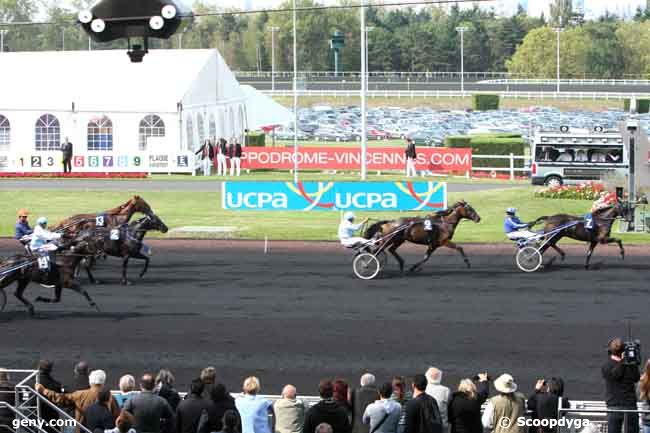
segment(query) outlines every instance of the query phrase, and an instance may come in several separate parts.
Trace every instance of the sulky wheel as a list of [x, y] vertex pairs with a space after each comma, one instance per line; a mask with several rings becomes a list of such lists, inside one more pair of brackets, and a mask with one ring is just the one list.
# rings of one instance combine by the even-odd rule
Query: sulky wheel
[[375, 255], [368, 253], [361, 253], [354, 258], [353, 265], [353, 269], [356, 276], [361, 279], [368, 280], [375, 278], [379, 273], [381, 269], [381, 263]]
[[387, 263], [388, 259], [388, 258], [387, 254], [383, 251], [380, 251], [375, 254], [375, 257], [378, 259], [380, 266], [381, 269], [384, 269]]
[[538, 249], [534, 247], [529, 246], [519, 249], [516, 256], [516, 263], [520, 270], [527, 272], [535, 272], [541, 267], [542, 263], [542, 256]]

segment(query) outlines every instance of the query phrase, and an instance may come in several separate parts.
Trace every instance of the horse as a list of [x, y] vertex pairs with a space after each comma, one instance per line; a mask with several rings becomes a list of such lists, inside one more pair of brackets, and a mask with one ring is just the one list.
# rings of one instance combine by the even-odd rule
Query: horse
[[0, 288], [4, 288], [15, 282], [18, 284], [14, 296], [27, 307], [31, 317], [35, 314], [34, 305], [23, 296], [24, 292], [31, 281], [43, 285], [54, 286], [55, 292], [55, 298], [36, 297], [35, 302], [60, 303], [63, 288], [74, 290], [84, 296], [91, 306], [99, 311], [98, 306], [84, 289], [74, 279], [75, 270], [81, 260], [86, 257], [97, 253], [96, 246], [98, 241], [92, 238], [97, 235], [91, 231], [82, 231], [75, 239], [61, 246], [59, 250], [48, 255], [40, 255], [36, 253], [32, 255], [16, 255], [5, 260], [0, 265], [5, 270], [0, 278]]
[[117, 227], [129, 222], [131, 218], [135, 213], [139, 212], [149, 216], [155, 215], [148, 203], [137, 194], [126, 202], [116, 207], [97, 214], [80, 214], [72, 216], [61, 221], [52, 228], [53, 231], [67, 233], [73, 236], [80, 231], [85, 230], [94, 230], [99, 227], [108, 229]]
[[[125, 285], [130, 284], [127, 278], [127, 268], [129, 259], [132, 258], [140, 259], [145, 261], [144, 267], [139, 276], [141, 279], [148, 269], [150, 260], [148, 255], [142, 252], [143, 243], [143, 239], [147, 232], [151, 230], [156, 230], [166, 234], [168, 228], [162, 220], [154, 214], [150, 216], [146, 216], [136, 221], [131, 222], [128, 226], [124, 225], [119, 229], [119, 240], [112, 240], [110, 234], [105, 235], [100, 241], [101, 245], [99, 249], [106, 255], [116, 257], [122, 258], [122, 275], [121, 284]], [[84, 263], [85, 270], [91, 283], [98, 283], [92, 274], [90, 264]]]
[[625, 258], [625, 252], [621, 239], [610, 237], [611, 230], [615, 220], [628, 214], [628, 206], [618, 201], [612, 205], [599, 209], [592, 213], [593, 229], [589, 229], [585, 227], [585, 221], [584, 217], [565, 214], [559, 214], [548, 216], [543, 216], [538, 218], [532, 222], [532, 226], [536, 225], [543, 221], [544, 225], [543, 231], [547, 233], [568, 224], [575, 223], [557, 233], [540, 250], [541, 255], [550, 247], [560, 254], [562, 261], [566, 255], [564, 251], [556, 245], [558, 241], [564, 237], [568, 237], [572, 239], [590, 243], [586, 258], [585, 269], [589, 269], [590, 259], [597, 244], [604, 244], [617, 243], [622, 260]]
[[397, 249], [406, 241], [420, 245], [427, 245], [427, 251], [423, 259], [411, 267], [409, 271], [419, 270], [422, 264], [426, 262], [437, 248], [443, 246], [459, 252], [468, 268], [471, 267], [470, 261], [465, 254], [463, 248], [451, 241], [457, 226], [462, 219], [468, 219], [478, 223], [481, 219], [478, 213], [465, 201], [461, 200], [446, 210], [429, 216], [412, 218], [404, 218], [393, 221], [381, 221], [370, 226], [364, 236], [369, 239], [377, 235], [386, 236], [399, 229], [388, 241], [388, 250], [399, 263], [400, 271], [404, 272], [404, 261], [397, 253]]

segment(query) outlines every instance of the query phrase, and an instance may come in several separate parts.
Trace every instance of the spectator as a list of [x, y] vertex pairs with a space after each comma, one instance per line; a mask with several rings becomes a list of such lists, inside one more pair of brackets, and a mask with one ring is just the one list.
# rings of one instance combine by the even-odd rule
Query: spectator
[[133, 415], [126, 411], [122, 411], [118, 417], [115, 422], [116, 428], [109, 430], [105, 430], [105, 433], [136, 433], [135, 429], [132, 428], [135, 423], [135, 419], [134, 419]]
[[[517, 392], [517, 386], [512, 376], [508, 374], [503, 374], [495, 380], [494, 385], [499, 394], [489, 399], [482, 417], [482, 421], [483, 427], [494, 433], [525, 433], [525, 426], [519, 426], [515, 421], [519, 418], [525, 416], [525, 398], [522, 393]], [[508, 422], [500, 421], [505, 418], [511, 421]]]
[[234, 143], [231, 143], [231, 146], [229, 150], [229, 155], [231, 159], [230, 176], [234, 175], [236, 168], [236, 176], [240, 176], [241, 169], [241, 165], [242, 147], [238, 140], [234, 138]]
[[204, 384], [200, 378], [192, 380], [189, 396], [179, 404], [176, 413], [175, 422], [177, 427], [173, 430], [177, 433], [197, 433], [198, 429], [199, 420], [203, 411], [207, 411], [211, 404], [209, 400], [201, 398], [204, 388]]
[[391, 382], [387, 382], [379, 387], [379, 400], [368, 405], [363, 415], [362, 420], [365, 424], [369, 424], [369, 429], [370, 433], [396, 433], [401, 413], [401, 405], [395, 401], [390, 399], [393, 390]]
[[346, 381], [340, 378], [336, 378], [333, 383], [333, 399], [338, 403], [345, 408], [351, 418], [350, 392], [349, 387]]
[[[537, 419], [556, 419], [558, 414], [559, 400], [562, 395], [563, 387], [563, 383], [561, 379], [557, 378], [552, 378], [548, 380], [539, 379], [536, 384], [534, 392], [529, 397], [527, 403], [527, 408], [534, 414], [530, 418]], [[557, 431], [557, 428], [542, 427], [534, 430], [542, 433], [552, 433]], [[563, 407], [568, 409], [569, 405], [568, 400], [563, 400]]]
[[351, 433], [351, 427], [346, 409], [337, 402], [333, 400], [333, 383], [329, 380], [322, 380], [319, 385], [319, 393], [321, 400], [306, 411], [303, 429], [303, 433], [311, 433], [316, 431], [316, 427], [323, 423], [329, 424], [334, 433]]
[[413, 176], [417, 176], [416, 168], [415, 165], [415, 161], [417, 157], [416, 147], [414, 141], [410, 138], [406, 138], [407, 144], [405, 151], [406, 163], [406, 176], [409, 177]]
[[28, 210], [23, 208], [19, 210], [17, 215], [18, 219], [15, 226], [15, 239], [20, 240], [24, 236], [30, 235], [33, 231], [29, 224], [28, 219], [29, 214]]
[[221, 423], [223, 428], [219, 433], [240, 433], [241, 429], [240, 428], [240, 419], [238, 413], [234, 410], [227, 410], [224, 414]]
[[377, 389], [375, 386], [375, 376], [369, 373], [367, 373], [361, 376], [360, 383], [361, 387], [356, 389], [352, 390], [350, 399], [352, 412], [352, 433], [369, 433], [369, 427], [363, 423], [362, 418], [367, 406], [377, 400], [379, 396]]
[[239, 397], [234, 401], [241, 418], [242, 429], [242, 433], [270, 433], [271, 429], [269, 423], [269, 412], [272, 412], [272, 403], [269, 401], [257, 395], [260, 390], [260, 383], [257, 377], [252, 376], [245, 379], [243, 386], [243, 395]]
[[236, 408], [234, 399], [227, 391], [226, 387], [220, 383], [216, 383], [212, 389], [210, 397], [212, 404], [211, 410], [209, 408], [210, 422], [213, 431], [219, 432], [224, 428], [222, 421], [223, 418], [228, 411], [232, 411], [237, 416], [237, 423], [238, 427], [241, 423], [239, 420], [239, 414]]
[[[641, 408], [644, 410], [650, 410], [650, 360], [647, 360], [645, 365], [644, 372], [640, 379], [640, 382], [638, 388], [638, 398], [641, 403]], [[650, 413], [645, 413], [641, 415], [641, 420], [643, 429], [643, 433], [650, 433]]]
[[448, 416], [447, 411], [451, 392], [449, 388], [441, 384], [442, 376], [443, 372], [435, 367], [430, 367], [425, 374], [428, 383], [426, 389], [427, 394], [436, 399], [442, 420], [443, 432], [446, 432], [448, 428]]
[[393, 392], [391, 399], [399, 403], [401, 407], [401, 411], [400, 418], [397, 429], [398, 433], [403, 433], [405, 428], [406, 418], [406, 404], [412, 397], [411, 393], [406, 391], [406, 386], [405, 379], [401, 376], [394, 376], [392, 380]]
[[305, 414], [305, 407], [304, 403], [296, 398], [297, 391], [293, 385], [287, 385], [282, 389], [281, 399], [274, 402], [275, 426], [275, 433], [302, 433]]
[[162, 368], [156, 376], [156, 386], [154, 390], [154, 394], [158, 395], [166, 400], [174, 411], [176, 410], [181, 399], [179, 393], [174, 389], [175, 378], [171, 371]]
[[[640, 374], [638, 365], [625, 362], [623, 358], [624, 346], [623, 341], [619, 338], [613, 338], [608, 345], [608, 350], [609, 358], [602, 368], [602, 373], [606, 386], [606, 400], [607, 408], [611, 410], [624, 409], [636, 410], [637, 406], [635, 384], [640, 380]], [[608, 412], [608, 433], [621, 433], [624, 420], [627, 417], [626, 433], [637, 433], [639, 429], [638, 415], [634, 413], [628, 413], [626, 417], [621, 412]]]
[[[13, 406], [15, 405], [15, 388], [11, 381], [9, 373], [5, 369], [0, 369], [0, 402]], [[0, 404], [0, 431], [3, 431], [1, 427], [6, 426], [11, 427], [10, 431], [13, 431], [12, 423], [14, 419], [14, 414], [9, 408], [3, 408]]]
[[210, 176], [211, 167], [213, 163], [214, 155], [214, 148], [210, 140], [206, 139], [202, 145], [195, 153], [195, 155], [200, 155], [202, 166], [204, 176]]
[[221, 175], [226, 176], [227, 174], [227, 166], [226, 162], [227, 148], [227, 143], [224, 138], [220, 138], [217, 150], [217, 175]]
[[405, 433], [442, 433], [442, 422], [438, 406], [435, 399], [426, 393], [427, 381], [425, 375], [419, 374], [414, 376], [412, 386], [413, 398], [407, 403], [406, 412]]
[[315, 430], [315, 433], [333, 433], [333, 430], [332, 426], [326, 423], [322, 423], [318, 425]]
[[111, 396], [111, 391], [108, 389], [102, 389], [97, 396], [97, 401], [86, 409], [85, 414], [85, 427], [94, 432], [97, 430], [101, 433], [105, 430], [109, 430], [115, 428], [115, 418], [110, 408]]
[[61, 144], [62, 160], [64, 173], [71, 173], [71, 162], [73, 155], [73, 144], [69, 141], [68, 137], [65, 137], [64, 143]]
[[478, 387], [469, 379], [462, 379], [458, 387], [458, 391], [453, 393], [449, 403], [447, 416], [450, 427], [450, 433], [483, 433], [483, 428], [481, 418], [481, 407], [487, 398], [489, 391], [489, 384], [486, 372], [478, 375]]
[[[65, 406], [69, 405], [74, 406], [75, 412], [75, 418], [80, 424], [85, 424], [85, 413], [86, 409], [96, 402], [99, 394], [103, 389], [106, 378], [106, 373], [102, 370], [93, 370], [89, 376], [89, 382], [90, 388], [69, 393], [60, 393], [47, 388], [41, 383], [36, 385], [37, 391], [43, 395], [54, 404], [61, 406]], [[119, 413], [119, 408], [115, 399], [111, 397], [109, 404], [109, 408], [114, 417], [117, 417]]]
[[72, 392], [82, 390], [89, 389], [89, 368], [88, 364], [84, 361], [80, 361], [73, 367], [73, 385], [71, 390]]
[[136, 385], [134, 376], [128, 374], [121, 377], [119, 381], [119, 385], [120, 393], [114, 396], [120, 408], [124, 407], [125, 403], [136, 393]]
[[141, 392], [128, 400], [123, 409], [133, 414], [135, 421], [134, 428], [139, 433], [158, 433], [162, 431], [164, 427], [173, 425], [173, 419], [174, 415], [172, 409], [165, 399], [152, 393], [155, 385], [152, 374], [145, 373], [142, 377], [140, 382]]
[[212, 389], [215, 385], [216, 381], [216, 369], [213, 367], [207, 367], [202, 370], [200, 374], [200, 378], [204, 384], [204, 388], [202, 396], [204, 398], [209, 399], [211, 394]]
[[[56, 392], [65, 392], [60, 382], [52, 377], [53, 362], [46, 360], [40, 360], [38, 366], [38, 382], [46, 388]], [[59, 420], [59, 414], [57, 410], [46, 404], [41, 404], [41, 418], [48, 420]], [[56, 431], [53, 427], [46, 426], [46, 430], [49, 432], [54, 432]], [[94, 400], [90, 403], [94, 403], [95, 399]]]

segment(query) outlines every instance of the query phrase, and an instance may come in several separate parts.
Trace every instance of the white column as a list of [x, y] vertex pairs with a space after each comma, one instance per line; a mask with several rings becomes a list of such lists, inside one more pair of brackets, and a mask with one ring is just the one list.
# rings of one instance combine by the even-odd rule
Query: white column
[[298, 139], [297, 137], [298, 121], [297, 104], [298, 106], [297, 85], [297, 21], [296, 0], [293, 0], [293, 67], [294, 71], [293, 76], [293, 91], [294, 127], [294, 182], [298, 183]]
[[460, 51], [461, 55], [461, 94], [465, 95], [464, 94], [465, 90], [464, 89], [464, 32], [468, 30], [468, 29], [469, 28], [460, 26], [461, 27], [456, 27], [456, 31], [460, 33], [461, 49]]
[[366, 38], [367, 35], [365, 23], [365, 0], [361, 0], [360, 16], [361, 36], [361, 89], [360, 93], [361, 101], [361, 156], [360, 154], [361, 160], [361, 180], [366, 180], [367, 176], [366, 156], [367, 152], [367, 109], [366, 105], [367, 89], [367, 67]]

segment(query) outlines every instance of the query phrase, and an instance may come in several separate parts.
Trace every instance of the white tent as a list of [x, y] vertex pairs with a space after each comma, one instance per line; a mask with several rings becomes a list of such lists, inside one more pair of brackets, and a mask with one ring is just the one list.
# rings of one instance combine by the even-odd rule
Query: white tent
[[251, 86], [247, 85], [241, 85], [241, 88], [246, 96], [246, 115], [248, 128], [252, 130], [257, 130], [265, 127], [277, 125], [287, 125], [293, 121], [293, 113], [285, 107]]
[[34, 156], [40, 153], [57, 151], [63, 138], [67, 136], [74, 145], [75, 155], [132, 155], [138, 152], [176, 154], [193, 151], [204, 138], [241, 136], [246, 127], [245, 96], [234, 76], [217, 50], [151, 50], [141, 63], [131, 63], [124, 50], [101, 50], [95, 51], [39, 52], [4, 53], [0, 55], [0, 154]]

